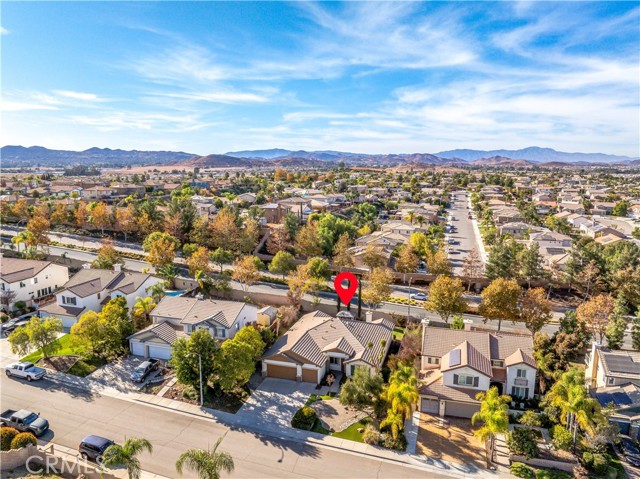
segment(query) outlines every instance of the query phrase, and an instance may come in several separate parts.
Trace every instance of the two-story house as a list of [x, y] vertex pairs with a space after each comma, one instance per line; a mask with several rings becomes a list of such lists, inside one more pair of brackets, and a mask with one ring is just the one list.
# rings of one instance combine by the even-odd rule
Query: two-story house
[[500, 393], [510, 395], [514, 401], [532, 398], [534, 393], [537, 366], [532, 356], [533, 341], [531, 335], [526, 335], [479, 331], [453, 330], [426, 326], [423, 330], [421, 362], [420, 410], [425, 413], [468, 418], [479, 410], [480, 404], [476, 399], [477, 393], [485, 391], [494, 386], [498, 388]]
[[69, 280], [68, 268], [48, 261], [42, 261], [0, 257], [0, 309], [11, 312], [15, 307], [16, 302], [22, 301], [28, 306], [32, 306], [34, 300], [53, 294], [57, 289]]
[[222, 341], [231, 338], [243, 327], [257, 322], [257, 307], [248, 303], [232, 301], [216, 300], [206, 300], [184, 297], [164, 296], [150, 315], [153, 324], [129, 337], [129, 341], [131, 353], [135, 355], [169, 360], [172, 353], [172, 344], [180, 337], [186, 336], [199, 329], [206, 329], [213, 337]]
[[366, 322], [342, 317], [334, 318], [323, 312], [317, 311], [305, 315], [288, 330], [262, 357], [262, 376], [308, 382], [319, 384], [328, 372], [344, 373], [348, 378], [353, 375], [357, 367], [367, 367], [374, 373], [379, 370], [389, 350], [392, 340], [393, 323], [384, 319], [374, 320], [368, 313]]
[[126, 297], [128, 309], [133, 307], [138, 296], [143, 297], [149, 296], [147, 290], [154, 284], [164, 281], [160, 278], [147, 273], [129, 272], [121, 271], [118, 264], [115, 270], [85, 268], [81, 270], [70, 279], [56, 295], [56, 300], [40, 307], [40, 317], [56, 317], [61, 319], [64, 328], [71, 328], [85, 312], [90, 311], [100, 312], [105, 304], [111, 299], [118, 297]]

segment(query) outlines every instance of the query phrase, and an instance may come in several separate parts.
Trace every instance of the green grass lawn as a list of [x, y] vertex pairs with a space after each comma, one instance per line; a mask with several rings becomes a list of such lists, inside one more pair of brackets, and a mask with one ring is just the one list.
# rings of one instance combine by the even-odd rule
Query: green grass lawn
[[402, 339], [404, 336], [404, 328], [401, 328], [396, 326], [393, 330], [393, 339], [398, 340], [402, 340]]
[[[72, 340], [74, 339], [70, 334], [66, 334], [57, 339], [54, 343], [58, 343], [60, 347], [53, 355], [59, 356], [72, 355], [83, 356], [87, 353], [85, 346], [81, 344], [77, 344]], [[22, 358], [21, 361], [32, 362], [34, 363], [43, 357], [41, 350], [37, 350]]]
[[313, 432], [314, 432], [326, 435], [330, 434], [329, 430], [323, 427], [321, 422], [318, 418], [315, 423], [311, 430]]
[[363, 428], [372, 420], [369, 418], [364, 418], [359, 421], [353, 424], [342, 431], [332, 433], [332, 436], [357, 442], [363, 442], [362, 433], [358, 432], [358, 428]]
[[102, 366], [108, 362], [104, 359], [95, 356], [88, 359], [79, 359], [66, 373], [81, 377], [85, 377], [92, 373], [98, 368]]

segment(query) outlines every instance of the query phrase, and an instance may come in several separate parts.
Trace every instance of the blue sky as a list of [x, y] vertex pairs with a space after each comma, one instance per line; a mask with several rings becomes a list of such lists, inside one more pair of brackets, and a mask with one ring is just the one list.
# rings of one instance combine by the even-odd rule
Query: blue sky
[[424, 3], [128, 2], [3, 2], [1, 19], [2, 65], [2, 144], [42, 145], [50, 148], [85, 149], [93, 146], [129, 149], [171, 149], [203, 154], [258, 148], [329, 149], [371, 153], [435, 152], [455, 148], [518, 148], [535, 145], [567, 151], [600, 152], [640, 156], [640, 7], [637, 2], [428, 2]]

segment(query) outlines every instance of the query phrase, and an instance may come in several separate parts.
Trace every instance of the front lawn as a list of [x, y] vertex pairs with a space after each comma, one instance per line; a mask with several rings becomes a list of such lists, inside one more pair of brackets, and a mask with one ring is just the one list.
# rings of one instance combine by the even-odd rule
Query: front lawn
[[362, 433], [357, 430], [362, 428], [364, 429], [371, 419], [367, 417], [360, 420], [343, 430], [338, 432], [333, 432], [332, 436], [357, 442], [364, 442], [362, 438]]
[[93, 357], [86, 359], [79, 359], [72, 367], [67, 370], [67, 373], [80, 377], [85, 377], [89, 375], [99, 368], [107, 363], [105, 359], [97, 357]]
[[[71, 334], [66, 334], [53, 341], [59, 344], [59, 349], [53, 354], [56, 356], [67, 356], [65, 355], [84, 356], [87, 352], [87, 351], [84, 345], [76, 343]], [[33, 352], [21, 359], [22, 362], [31, 362], [35, 363], [43, 357], [41, 349]]]

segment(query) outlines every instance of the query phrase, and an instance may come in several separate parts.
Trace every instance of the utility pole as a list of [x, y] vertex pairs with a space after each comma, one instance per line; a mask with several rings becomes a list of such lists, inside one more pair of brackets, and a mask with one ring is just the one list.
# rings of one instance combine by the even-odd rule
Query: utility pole
[[200, 406], [202, 407], [204, 403], [203, 390], [202, 366], [201, 356], [200, 352], [199, 354], [198, 352], [199, 364], [200, 392]]
[[361, 293], [362, 295], [362, 275], [358, 276], [358, 310], [357, 317], [360, 321], [361, 318], [362, 300]]

